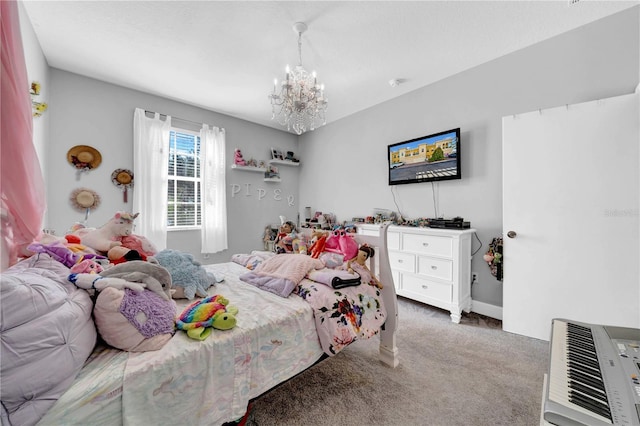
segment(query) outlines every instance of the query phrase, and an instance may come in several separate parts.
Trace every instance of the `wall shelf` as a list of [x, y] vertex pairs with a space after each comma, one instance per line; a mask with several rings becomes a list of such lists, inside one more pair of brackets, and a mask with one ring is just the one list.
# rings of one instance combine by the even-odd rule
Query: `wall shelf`
[[266, 182], [281, 182], [281, 178], [264, 178], [263, 180]]
[[254, 172], [258, 172], [263, 173], [267, 171], [267, 169], [263, 167], [243, 166], [241, 166], [234, 164], [230, 166], [232, 169], [245, 171]]
[[274, 164], [290, 166], [296, 166], [296, 167], [300, 165], [300, 162], [296, 162], [288, 160], [283, 160], [271, 159], [273, 160], [269, 160], [269, 164]]

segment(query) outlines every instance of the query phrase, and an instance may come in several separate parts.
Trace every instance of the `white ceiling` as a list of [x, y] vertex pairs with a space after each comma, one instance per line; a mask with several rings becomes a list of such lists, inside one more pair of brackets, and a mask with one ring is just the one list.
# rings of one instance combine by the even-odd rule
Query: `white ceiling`
[[[297, 35], [292, 29], [294, 22], [303, 21], [310, 27], [302, 37], [302, 63], [308, 71], [317, 70], [319, 82], [325, 83], [328, 100], [327, 121], [331, 122], [496, 58], [638, 4], [634, 1], [582, 0], [572, 5], [568, 0], [540, 1], [158, 1], [26, 1], [24, 5], [48, 63], [52, 67], [197, 106], [275, 128], [282, 128], [272, 121], [268, 95], [272, 89], [274, 78], [283, 79], [285, 65], [298, 65]], [[394, 88], [389, 85], [390, 79], [401, 79], [403, 83]]]

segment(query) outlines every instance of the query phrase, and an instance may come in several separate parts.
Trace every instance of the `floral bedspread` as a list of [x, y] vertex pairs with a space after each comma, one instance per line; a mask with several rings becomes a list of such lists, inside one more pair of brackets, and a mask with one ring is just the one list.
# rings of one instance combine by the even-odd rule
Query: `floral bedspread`
[[305, 278], [299, 284], [294, 293], [300, 296], [313, 307], [316, 328], [322, 348], [325, 353], [331, 356], [336, 354], [348, 345], [358, 339], [369, 338], [377, 334], [386, 319], [386, 311], [382, 302], [381, 292], [377, 287], [365, 284], [337, 289], [332, 288], [324, 284]]
[[[289, 276], [287, 291], [276, 291], [253, 281], [248, 273], [241, 276], [241, 280], [286, 298], [293, 288], [292, 294], [299, 296], [307, 302], [313, 309], [316, 330], [323, 350], [327, 355], [335, 355], [355, 340], [369, 338], [378, 334], [386, 319], [386, 311], [383, 305], [380, 289], [370, 284], [370, 277], [363, 279], [359, 285], [339, 288], [333, 288], [331, 282], [332, 277], [345, 278], [345, 267], [317, 269], [318, 265], [308, 265], [306, 274], [300, 274], [296, 267], [297, 274]], [[262, 270], [264, 265], [268, 264], [274, 266], [268, 270], [279, 277], [289, 274], [286, 263], [296, 259], [302, 260], [306, 259], [313, 260], [303, 254], [281, 254], [273, 256], [261, 256], [261, 252], [256, 251], [246, 255], [233, 255], [232, 261], [257, 272]], [[293, 262], [299, 266], [304, 262]]]

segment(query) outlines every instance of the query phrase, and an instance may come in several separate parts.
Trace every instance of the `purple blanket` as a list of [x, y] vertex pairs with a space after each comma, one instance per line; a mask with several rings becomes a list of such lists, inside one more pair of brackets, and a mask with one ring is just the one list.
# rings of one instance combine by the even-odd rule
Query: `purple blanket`
[[238, 277], [243, 281], [253, 285], [261, 289], [275, 294], [285, 298], [288, 297], [298, 284], [287, 278], [274, 277], [265, 275], [259, 275], [254, 272], [249, 272]]
[[282, 297], [288, 297], [298, 284], [310, 270], [323, 268], [324, 264], [320, 261], [305, 255], [297, 254], [279, 254], [262, 262], [253, 272], [249, 272], [240, 276], [239, 279], [264, 290], [278, 295]]

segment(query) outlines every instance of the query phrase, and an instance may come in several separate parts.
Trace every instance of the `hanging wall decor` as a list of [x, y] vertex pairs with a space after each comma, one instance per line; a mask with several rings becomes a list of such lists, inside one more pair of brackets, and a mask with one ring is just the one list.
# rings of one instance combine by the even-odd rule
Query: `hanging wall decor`
[[83, 224], [87, 222], [90, 212], [90, 210], [95, 209], [100, 205], [101, 199], [99, 195], [94, 191], [90, 189], [86, 188], [77, 188], [71, 192], [70, 198], [70, 202], [73, 207], [77, 210], [85, 213], [85, 218]]
[[491, 273], [497, 280], [502, 281], [503, 275], [503, 239], [495, 237], [491, 242], [488, 249], [483, 258], [488, 265], [491, 271]]
[[31, 83], [30, 94], [32, 99], [33, 117], [40, 117], [47, 109], [49, 105], [45, 102], [39, 102], [34, 99], [34, 96], [39, 96], [41, 87], [40, 83], [35, 81]]
[[128, 189], [133, 187], [133, 172], [127, 169], [116, 169], [111, 176], [112, 183], [123, 191], [123, 200], [126, 204], [128, 201]]
[[90, 171], [98, 167], [101, 163], [102, 157], [99, 151], [91, 146], [83, 145], [78, 145], [71, 148], [67, 153], [67, 160], [77, 171], [77, 179], [79, 179], [81, 173]]

